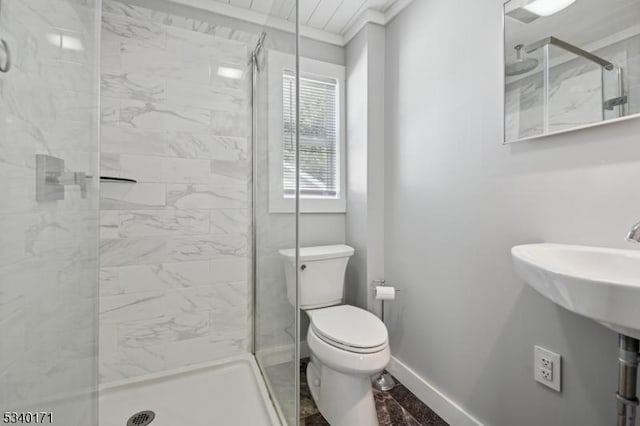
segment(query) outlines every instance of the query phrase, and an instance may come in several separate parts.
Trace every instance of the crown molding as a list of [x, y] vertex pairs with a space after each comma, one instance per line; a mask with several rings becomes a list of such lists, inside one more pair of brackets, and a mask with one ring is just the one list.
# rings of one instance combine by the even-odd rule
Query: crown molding
[[[370, 23], [385, 25], [389, 22], [414, 0], [398, 0], [390, 5], [386, 11], [382, 12], [372, 9], [366, 9], [351, 22], [342, 33], [334, 33], [304, 25], [300, 25], [300, 34], [304, 37], [343, 47], [351, 41], [366, 24]], [[170, 0], [175, 3], [198, 9], [207, 11], [254, 24], [295, 34], [295, 24], [287, 20], [257, 11], [239, 7], [217, 1], [205, 0]]]
[[380, 25], [385, 25], [387, 21], [386, 20], [385, 13], [371, 9], [367, 9], [350, 22], [343, 33], [343, 45], [348, 44], [367, 24], [372, 23]]
[[389, 6], [385, 12], [385, 25], [395, 18], [395, 17], [414, 1], [412, 0], [398, 0]]
[[383, 12], [371, 9], [368, 9], [364, 11], [347, 26], [346, 30], [342, 33], [343, 37], [343, 46], [349, 43], [359, 32], [366, 24], [371, 23], [385, 26], [392, 20], [414, 0], [399, 0], [394, 2]]

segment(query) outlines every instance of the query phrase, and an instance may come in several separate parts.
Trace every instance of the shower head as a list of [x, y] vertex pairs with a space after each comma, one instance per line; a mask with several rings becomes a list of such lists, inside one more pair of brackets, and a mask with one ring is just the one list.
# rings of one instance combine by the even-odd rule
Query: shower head
[[521, 51], [524, 46], [521, 43], [513, 48], [516, 50], [516, 60], [513, 62], [506, 65], [505, 70], [507, 76], [515, 76], [523, 74], [533, 70], [538, 66], [538, 60], [531, 58], [522, 58], [522, 53]]

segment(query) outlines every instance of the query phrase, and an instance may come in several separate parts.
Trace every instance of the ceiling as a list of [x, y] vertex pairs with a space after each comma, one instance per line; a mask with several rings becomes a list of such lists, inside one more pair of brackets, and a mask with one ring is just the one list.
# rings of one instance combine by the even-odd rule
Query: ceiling
[[[299, 12], [301, 35], [338, 45], [345, 45], [366, 23], [371, 22], [384, 25], [413, 0], [300, 0]], [[261, 23], [269, 26], [287, 31], [291, 31], [295, 22], [296, 13], [295, 6], [296, 0], [176, 0], [182, 3], [186, 3], [239, 19], [255, 23]]]
[[[300, 2], [299, 8], [300, 22], [303, 25], [337, 34], [343, 34], [348, 28], [349, 24], [368, 9], [384, 13], [397, 0], [305, 0]], [[295, 0], [215, 0], [216, 1], [228, 3], [234, 6], [251, 9], [294, 22], [295, 18]]]

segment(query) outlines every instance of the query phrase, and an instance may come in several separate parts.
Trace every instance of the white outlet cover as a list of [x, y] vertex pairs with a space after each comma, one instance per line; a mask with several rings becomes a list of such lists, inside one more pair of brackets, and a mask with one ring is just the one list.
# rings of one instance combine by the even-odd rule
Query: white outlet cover
[[[544, 348], [538, 346], [534, 346], [534, 377], [536, 381], [558, 392], [561, 392], [561, 356]], [[551, 361], [551, 366], [552, 380], [550, 381], [544, 378], [542, 374], [546, 364], [545, 360]]]

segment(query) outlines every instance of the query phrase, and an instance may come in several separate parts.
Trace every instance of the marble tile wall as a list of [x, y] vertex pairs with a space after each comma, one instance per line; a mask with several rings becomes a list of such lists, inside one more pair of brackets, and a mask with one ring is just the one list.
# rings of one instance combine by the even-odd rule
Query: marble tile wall
[[[103, 183], [101, 192], [100, 275], [100, 379], [103, 383], [232, 356], [249, 350], [251, 327], [251, 162], [250, 141], [251, 129], [249, 48], [256, 40], [255, 35], [217, 25], [111, 0], [103, 1], [102, 46], [102, 174], [137, 179], [137, 184]], [[217, 74], [220, 67], [242, 70], [242, 79], [228, 79]]]
[[[577, 126], [601, 121], [603, 116], [602, 105], [602, 78], [600, 67], [582, 58], [578, 58], [551, 68], [550, 74], [549, 132], [557, 131]], [[508, 84], [506, 94], [506, 140], [513, 140], [541, 134], [544, 130], [543, 103], [544, 99], [542, 71]], [[626, 115], [640, 113], [640, 35], [639, 35], [598, 50], [596, 54], [622, 67], [624, 86], [629, 99]], [[619, 115], [606, 111], [605, 117], [614, 118]]]
[[11, 72], [0, 75], [0, 231], [2, 241], [0, 248], [0, 411], [52, 411], [54, 424], [96, 426], [98, 278], [98, 181], [89, 178], [85, 195], [76, 185], [65, 186], [63, 201], [36, 202], [35, 154], [47, 154], [64, 159], [66, 172], [84, 172], [95, 177], [98, 171], [99, 123], [99, 0], [3, 0], [0, 6], [0, 35], [10, 46], [13, 62]]

